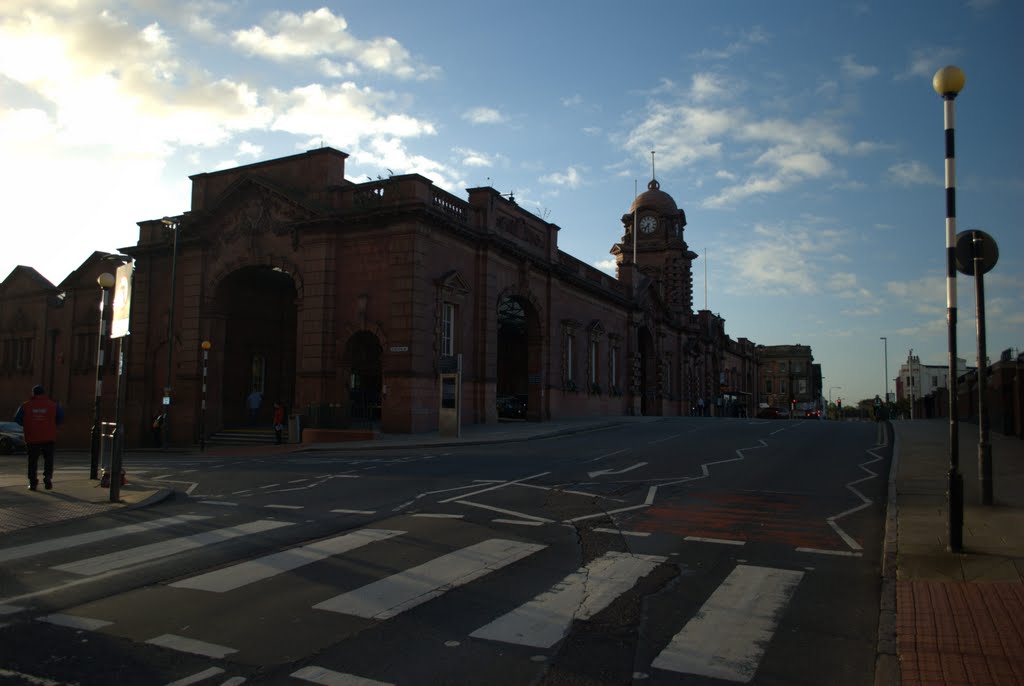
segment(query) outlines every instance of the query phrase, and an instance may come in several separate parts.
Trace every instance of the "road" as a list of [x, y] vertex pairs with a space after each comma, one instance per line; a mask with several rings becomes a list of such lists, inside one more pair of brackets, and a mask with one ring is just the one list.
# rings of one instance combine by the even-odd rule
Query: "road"
[[[0, 535], [0, 641], [3, 672], [12, 683], [95, 684], [538, 684], [546, 686], [606, 684], [827, 684], [859, 686], [873, 683], [880, 589], [880, 553], [891, 448], [883, 430], [869, 423], [681, 418], [522, 442], [456, 447], [225, 458], [157, 455], [133, 458], [133, 478], [174, 486], [179, 494], [158, 506]], [[59, 469], [84, 469], [64, 459]]]

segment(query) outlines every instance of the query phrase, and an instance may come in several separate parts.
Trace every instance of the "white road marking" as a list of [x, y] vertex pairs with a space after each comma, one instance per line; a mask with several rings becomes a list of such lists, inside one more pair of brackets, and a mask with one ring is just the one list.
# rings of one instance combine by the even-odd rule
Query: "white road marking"
[[291, 674], [292, 677], [323, 686], [393, 686], [393, 684], [374, 680], [345, 673], [336, 672], [325, 668], [314, 666], [307, 666]]
[[109, 529], [51, 539], [0, 550], [0, 563], [47, 553], [57, 550], [63, 550], [135, 533], [150, 531], [185, 523], [208, 519], [210, 516], [196, 515], [182, 515], [169, 517], [142, 523], [125, 525]]
[[22, 611], [24, 608], [18, 606], [10, 605], [0, 605], [0, 615], [14, 614]]
[[750, 682], [754, 676], [767, 645], [771, 639], [783, 610], [788, 603], [804, 573], [799, 571], [738, 565], [708, 599], [698, 612], [670, 642], [651, 664], [653, 668], [738, 682]]
[[376, 529], [363, 529], [357, 531], [234, 565], [172, 583], [171, 587], [192, 589], [220, 593], [230, 591], [241, 587], [363, 546], [378, 541], [404, 534], [404, 531]]
[[263, 507], [271, 509], [296, 510], [300, 510], [304, 508], [304, 506], [296, 505], [272, 504], [268, 504]]
[[514, 525], [533, 526], [543, 526], [545, 522], [533, 520], [525, 520], [511, 519], [497, 518], [492, 520], [492, 522], [497, 523]]
[[552, 520], [541, 517], [497, 507], [463, 500], [459, 500], [455, 502], [458, 504], [480, 508], [516, 517], [520, 519], [525, 519], [537, 521], [544, 523], [550, 523]]
[[853, 557], [862, 557], [862, 553], [855, 551], [842, 551], [819, 549], [803, 547], [797, 547], [796, 552], [802, 552], [827, 555]]
[[375, 510], [365, 510], [343, 509], [335, 509], [331, 510], [332, 513], [347, 514], [372, 515], [377, 513]]
[[681, 434], [675, 434], [664, 438], [654, 440], [648, 442], [648, 445], [653, 445], [664, 442], [672, 440], [679, 437]]
[[547, 546], [502, 539], [490, 539], [442, 556], [413, 568], [317, 604], [313, 608], [373, 619], [387, 619], [530, 555]]
[[612, 551], [566, 577], [550, 590], [473, 632], [472, 637], [540, 648], [550, 648], [562, 639], [575, 619], [586, 620], [601, 611], [620, 595], [633, 587], [638, 579], [644, 576], [667, 558], [659, 556], [633, 555]]
[[630, 506], [582, 516], [564, 520], [564, 523], [572, 523], [591, 519], [607, 517], [611, 515], [633, 510], [647, 508], [653, 503], [655, 495], [659, 487], [657, 486], [651, 486], [646, 497], [644, 502], [638, 505]]
[[39, 621], [70, 628], [80, 630], [94, 631], [111, 624], [113, 622], [103, 620], [76, 616], [65, 614], [52, 614], [44, 616], [38, 618]]
[[420, 518], [456, 519], [463, 519], [464, 515], [460, 514], [442, 513], [417, 513], [412, 515], [413, 517]]
[[225, 670], [215, 667], [210, 668], [187, 677], [169, 683], [165, 686], [188, 686], [218, 675], [224, 673]]
[[455, 496], [446, 500], [439, 501], [440, 504], [444, 504], [456, 500], [463, 498], [473, 497], [480, 494], [502, 488], [506, 486], [530, 480], [544, 476], [551, 472], [543, 472], [516, 480], [501, 482], [487, 488], [481, 489], [477, 491], [466, 494], [462, 496]]
[[746, 541], [740, 540], [692, 536], [686, 536], [683, 540], [694, 542], [701, 542], [719, 544], [739, 546], [745, 545]]
[[210, 500], [203, 500], [198, 502], [200, 504], [211, 505], [229, 507], [237, 507], [239, 504], [233, 502]]
[[290, 523], [270, 520], [257, 520], [252, 522], [159, 542], [119, 551], [53, 567], [51, 569], [87, 576], [93, 576], [124, 567], [171, 556], [185, 551], [205, 546], [218, 544], [241, 536], [268, 531], [278, 528], [291, 525]]
[[612, 456], [626, 452], [630, 450], [629, 448], [625, 448], [602, 455], [587, 461], [588, 462], [594, 462], [599, 461]]
[[862, 546], [850, 536], [837, 524], [837, 520], [866, 508], [874, 503], [853, 486], [875, 478], [879, 475], [865, 466], [884, 459], [875, 453], [873, 449], [867, 451], [874, 459], [864, 462], [858, 466], [870, 475], [847, 483], [846, 488], [860, 498], [862, 503], [841, 513], [827, 518], [827, 522], [852, 550], [857, 551], [862, 550]]
[[147, 644], [155, 645], [181, 652], [199, 655], [214, 658], [223, 658], [238, 651], [229, 647], [171, 634], [165, 634], [146, 641]]
[[588, 478], [592, 479], [596, 476], [618, 475], [629, 472], [647, 465], [649, 463], [643, 461], [619, 470], [607, 469], [590, 472], [588, 472]]
[[592, 530], [598, 532], [623, 535], [623, 536], [644, 537], [650, 536], [650, 532], [639, 532], [600, 527], [596, 527]]
[[220, 686], [239, 686], [246, 681], [245, 677], [235, 676], [223, 682]]
[[65, 682], [58, 682], [45, 678], [14, 671], [2, 668], [0, 668], [0, 677], [13, 677], [16, 681], [15, 683], [24, 683], [33, 686], [71, 686]]

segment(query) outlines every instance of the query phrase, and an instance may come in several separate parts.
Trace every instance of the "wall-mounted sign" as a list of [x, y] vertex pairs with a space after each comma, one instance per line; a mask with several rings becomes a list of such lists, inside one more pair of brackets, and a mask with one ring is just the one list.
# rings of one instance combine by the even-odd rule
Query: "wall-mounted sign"
[[409, 351], [409, 346], [392, 346], [388, 349], [393, 353], [403, 353]]

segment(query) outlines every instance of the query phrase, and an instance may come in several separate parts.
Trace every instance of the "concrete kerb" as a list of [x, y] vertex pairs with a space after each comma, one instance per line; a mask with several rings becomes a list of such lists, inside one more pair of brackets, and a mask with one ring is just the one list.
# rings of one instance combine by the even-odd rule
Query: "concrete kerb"
[[890, 471], [888, 479], [887, 500], [882, 556], [880, 606], [877, 637], [876, 658], [874, 681], [875, 686], [896, 686], [901, 683], [901, 675], [896, 638], [896, 592], [898, 533], [898, 491], [896, 478], [899, 459], [899, 445], [892, 423], [886, 420], [882, 428], [892, 440], [892, 455]]

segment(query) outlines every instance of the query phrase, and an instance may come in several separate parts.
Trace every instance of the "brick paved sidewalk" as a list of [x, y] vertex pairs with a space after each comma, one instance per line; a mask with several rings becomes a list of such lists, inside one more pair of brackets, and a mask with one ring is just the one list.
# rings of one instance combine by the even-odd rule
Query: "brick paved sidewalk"
[[977, 686], [1024, 686], [1024, 584], [1013, 582], [902, 581], [897, 583], [897, 643], [904, 686], [924, 686], [954, 684]]

